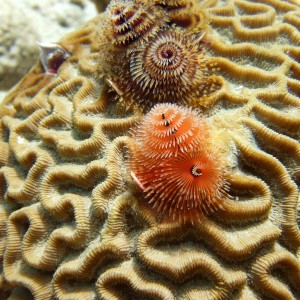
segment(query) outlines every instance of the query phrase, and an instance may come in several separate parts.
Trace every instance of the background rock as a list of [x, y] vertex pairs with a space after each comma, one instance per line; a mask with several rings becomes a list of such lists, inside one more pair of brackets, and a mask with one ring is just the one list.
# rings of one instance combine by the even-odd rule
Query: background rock
[[0, 8], [1, 6], [0, 17], [1, 21], [0, 26], [0, 102], [8, 90], [18, 82], [23, 75], [25, 75], [38, 58], [39, 49], [35, 41], [40, 41], [55, 42], [68, 32], [79, 27], [89, 19], [97, 14], [95, 1], [85, 0], [9, 0], [0, 0]]

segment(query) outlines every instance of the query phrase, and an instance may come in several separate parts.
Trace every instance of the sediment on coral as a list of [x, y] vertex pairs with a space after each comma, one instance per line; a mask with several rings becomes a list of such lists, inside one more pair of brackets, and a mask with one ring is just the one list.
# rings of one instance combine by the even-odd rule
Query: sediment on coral
[[[210, 126], [210, 135], [224, 151], [230, 167], [228, 179], [232, 200], [224, 202], [223, 209], [208, 215], [200, 222], [182, 224], [157, 215], [133, 181], [128, 166], [129, 151], [135, 144], [129, 133], [140, 123], [143, 111], [133, 108], [124, 111], [119, 103], [118, 86], [107, 83], [103, 58], [98, 41], [109, 13], [100, 14], [80, 29], [62, 38], [58, 43], [72, 55], [58, 69], [56, 75], [46, 74], [39, 61], [7, 96], [0, 109], [0, 294], [9, 299], [125, 299], [246, 299], [300, 299], [300, 293], [300, 209], [299, 198], [300, 128], [300, 40], [299, 27], [300, 6], [294, 1], [265, 0], [253, 1], [239, 0], [198, 2], [209, 18], [205, 36], [199, 45], [203, 47], [215, 74], [207, 78], [218, 87], [215, 92], [185, 105], [189, 109], [197, 110]], [[188, 36], [196, 34], [189, 28], [184, 28], [175, 22], [166, 29], [184, 32]], [[167, 11], [166, 4], [149, 1], [145, 7]], [[137, 49], [128, 52], [136, 56], [156, 33]], [[115, 77], [125, 74], [115, 68]], [[150, 111], [153, 105], [149, 104], [144, 113]]]

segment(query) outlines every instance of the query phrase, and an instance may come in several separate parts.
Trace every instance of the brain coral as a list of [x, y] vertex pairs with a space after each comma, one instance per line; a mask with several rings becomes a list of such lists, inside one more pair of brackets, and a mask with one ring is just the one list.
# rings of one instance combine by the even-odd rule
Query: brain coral
[[224, 210], [211, 215], [202, 222], [191, 225], [160, 220], [133, 184], [126, 165], [127, 152], [132, 142], [128, 133], [140, 117], [133, 111], [122, 112], [115, 109], [114, 94], [95, 73], [101, 63], [99, 49], [94, 45], [106, 15], [100, 14], [77, 31], [63, 38], [60, 43], [72, 56], [60, 67], [57, 75], [44, 74], [39, 61], [10, 93], [1, 106], [0, 133], [1, 144], [0, 161], [0, 256], [1, 260], [0, 289], [2, 299], [199, 299], [300, 299], [300, 217], [299, 213], [300, 153], [300, 7], [296, 0], [283, 1], [275, 0], [244, 1], [240, 0], [207, 0], [200, 5], [211, 18], [206, 39], [210, 42], [205, 52], [218, 66], [219, 90], [198, 104], [212, 127], [215, 138], [223, 146], [231, 165], [229, 194], [234, 200], [224, 204]]

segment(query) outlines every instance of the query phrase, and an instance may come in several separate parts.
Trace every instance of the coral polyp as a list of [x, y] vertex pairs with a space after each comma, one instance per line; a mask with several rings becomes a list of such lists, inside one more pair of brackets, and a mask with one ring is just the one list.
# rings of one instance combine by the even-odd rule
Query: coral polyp
[[193, 149], [200, 141], [208, 138], [209, 134], [209, 128], [207, 122], [199, 116], [199, 114], [189, 108], [180, 107], [174, 104], [157, 104], [142, 120], [136, 127], [132, 134], [134, 138], [138, 143], [145, 156], [149, 158], [159, 158], [168, 157], [174, 155], [176, 156], [178, 152], [184, 152]]
[[160, 214], [169, 216], [173, 220], [177, 220], [184, 223], [189, 222], [193, 223], [201, 220], [204, 215], [208, 215], [213, 212], [222, 209], [222, 202], [229, 197], [227, 193], [228, 185], [226, 178], [226, 163], [222, 156], [216, 151], [212, 149], [212, 145], [206, 145], [208, 148], [200, 147], [195, 151], [190, 151], [178, 154], [178, 155], [165, 158], [160, 161], [151, 160], [151, 166], [146, 162], [146, 158], [142, 151], [136, 151], [134, 159], [133, 172], [135, 179], [143, 190], [145, 197], [155, 210]]

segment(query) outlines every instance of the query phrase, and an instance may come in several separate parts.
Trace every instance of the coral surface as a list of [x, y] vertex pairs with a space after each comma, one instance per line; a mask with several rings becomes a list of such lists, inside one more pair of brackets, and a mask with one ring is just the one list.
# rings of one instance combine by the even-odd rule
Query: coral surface
[[[119, 109], [115, 100], [118, 92], [105, 82], [105, 75], [98, 76], [102, 54], [97, 41], [103, 32], [107, 14], [100, 14], [77, 31], [64, 37], [59, 43], [72, 55], [58, 68], [57, 75], [46, 74], [39, 61], [32, 69], [6, 97], [0, 109], [0, 261], [0, 299], [138, 299], [300, 299], [300, 211], [299, 196], [300, 172], [300, 7], [296, 0], [283, 1], [275, 0], [244, 1], [240, 0], [207, 0], [199, 4], [211, 21], [207, 28], [205, 53], [217, 66], [218, 89], [212, 94], [197, 101], [196, 107], [206, 119], [212, 129], [213, 137], [225, 152], [230, 163], [229, 193], [233, 200], [224, 202], [223, 209], [192, 225], [161, 219], [147, 202], [132, 180], [127, 164], [128, 151], [134, 143], [129, 134], [140, 119], [140, 111]], [[148, 3], [169, 11], [174, 2], [153, 1]], [[184, 13], [176, 12], [174, 22]]]

